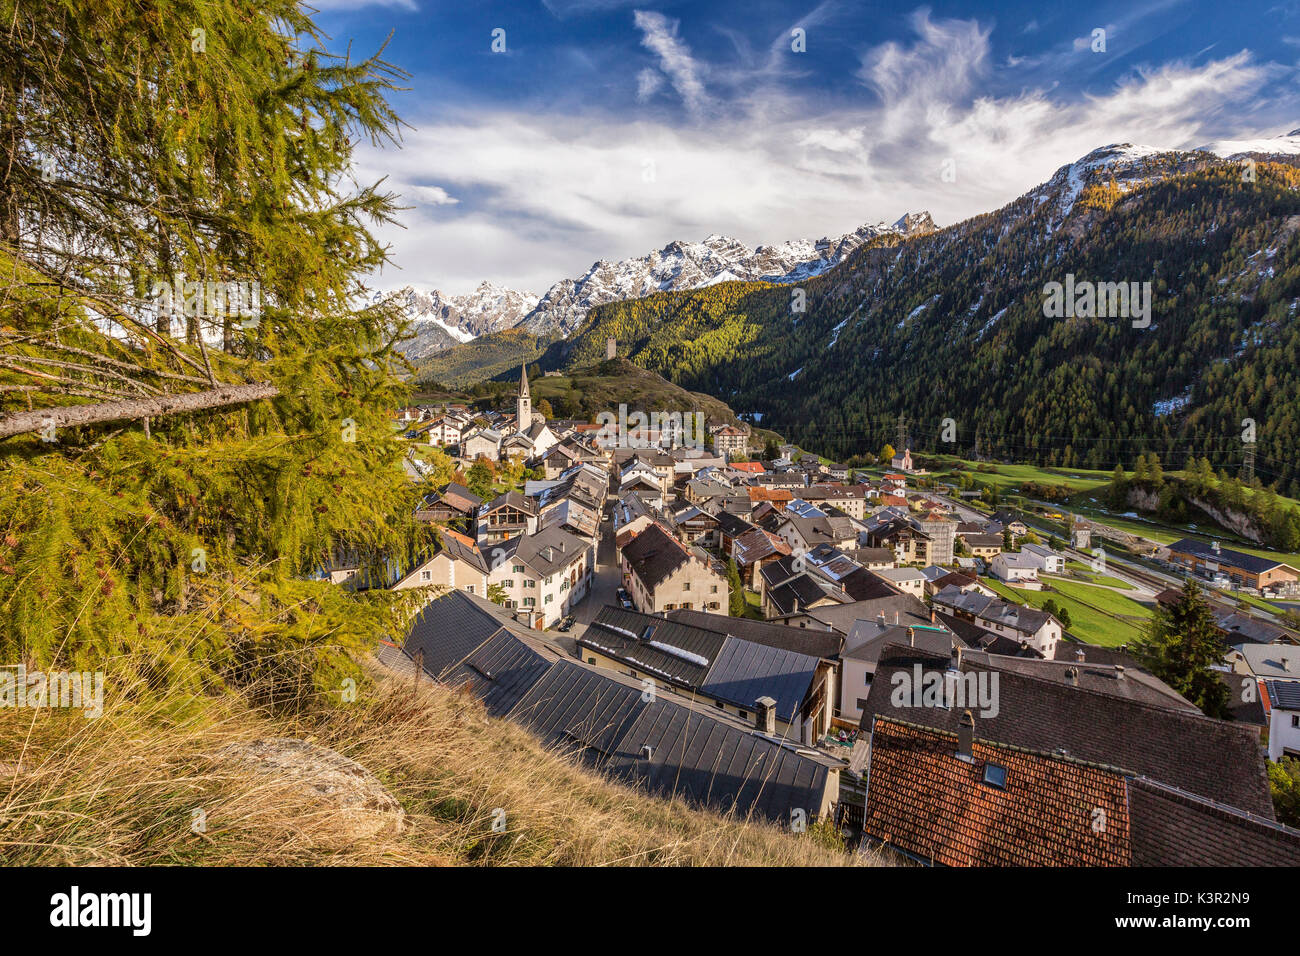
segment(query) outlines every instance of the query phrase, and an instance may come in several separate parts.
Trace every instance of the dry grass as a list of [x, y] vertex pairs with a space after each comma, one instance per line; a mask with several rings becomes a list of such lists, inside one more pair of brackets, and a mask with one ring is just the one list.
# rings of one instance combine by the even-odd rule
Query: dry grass
[[[187, 707], [185, 717], [175, 717], [176, 703], [151, 707], [109, 702], [102, 717], [91, 721], [72, 711], [0, 709], [0, 863], [26, 865], [110, 864], [271, 865], [851, 865], [878, 861], [849, 856], [821, 828], [798, 837], [769, 825], [731, 819], [645, 795], [604, 779], [545, 749], [520, 727], [488, 718], [474, 699], [427, 684], [419, 694], [376, 671], [376, 683], [360, 690], [358, 703], [331, 706], [304, 718], [271, 718], [228, 700]], [[295, 737], [333, 748], [372, 771], [404, 807], [405, 823], [364, 839], [350, 838], [342, 810], [304, 796], [280, 778], [247, 774], [218, 756], [222, 748], [263, 737]], [[192, 811], [206, 812], [206, 833], [192, 832]], [[505, 832], [492, 832], [494, 809], [505, 809]]]

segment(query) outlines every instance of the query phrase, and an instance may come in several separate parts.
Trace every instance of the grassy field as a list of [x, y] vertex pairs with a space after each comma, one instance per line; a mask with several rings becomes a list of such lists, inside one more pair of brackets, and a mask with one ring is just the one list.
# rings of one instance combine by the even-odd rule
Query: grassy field
[[[1012, 588], [990, 578], [981, 578], [981, 582], [1009, 601], [1041, 609], [1049, 599], [1067, 610], [1072, 620], [1068, 632], [1082, 641], [1108, 646], [1115, 646], [1134, 643], [1141, 635], [1141, 623], [1118, 617], [1103, 609], [1102, 595], [1118, 598], [1136, 609], [1131, 615], [1140, 618], [1150, 615], [1142, 606], [1104, 589], [1080, 584], [1070, 585], [1074, 594], [1063, 591], [1031, 591]], [[1131, 610], [1125, 605], [1110, 605], [1114, 607], [1123, 607], [1125, 611]]]
[[[1109, 483], [1111, 476], [1110, 472], [1082, 469], [1058, 470], [1029, 465], [1013, 465], [971, 462], [955, 458], [939, 457], [933, 470], [939, 477], [941, 465], [950, 472], [959, 470], [969, 472], [974, 480], [994, 486], [1000, 493], [1018, 486], [1025, 481], [1067, 486], [1074, 491], [1092, 491]], [[986, 472], [978, 470], [981, 466], [995, 468], [995, 472]]]
[[[1131, 514], [1114, 515], [1103, 508], [1103, 491], [1113, 475], [1108, 471], [1077, 469], [1050, 469], [1029, 465], [1013, 465], [993, 464], [997, 472], [981, 472], [976, 469], [978, 464], [958, 459], [940, 458], [941, 462], [970, 473], [975, 480], [993, 486], [1002, 494], [1011, 493], [1025, 481], [1067, 486], [1072, 489], [1072, 496], [1060, 507], [1110, 526], [1167, 545], [1184, 537], [1227, 538], [1226, 546], [1254, 555], [1279, 560], [1300, 568], [1300, 553], [1273, 552], [1248, 543], [1232, 540], [1233, 536], [1215, 527], [1203, 528], [1191, 523], [1184, 525], [1169, 525]], [[1279, 503], [1287, 507], [1300, 506], [1300, 502], [1279, 494]], [[1183, 471], [1164, 472], [1169, 477], [1182, 478], [1187, 477]], [[934, 475], [941, 480], [951, 475], [938, 473]]]
[[1089, 566], [1077, 561], [1066, 561], [1066, 569], [1081, 577], [1088, 583], [1130, 589], [1131, 585], [1121, 579], [1093, 572]]

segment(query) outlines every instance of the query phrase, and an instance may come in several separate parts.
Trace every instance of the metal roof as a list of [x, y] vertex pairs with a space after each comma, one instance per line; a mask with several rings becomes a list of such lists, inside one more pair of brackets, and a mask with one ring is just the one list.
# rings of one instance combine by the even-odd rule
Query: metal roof
[[1300, 711], [1300, 682], [1271, 679], [1265, 682], [1269, 693], [1270, 701], [1273, 707], [1279, 709]]
[[678, 797], [716, 810], [788, 823], [797, 808], [813, 819], [819, 812], [827, 782], [829, 760], [809, 751], [804, 753], [758, 734], [693, 711], [660, 697], [638, 714], [605, 767], [609, 773], [662, 796]]
[[461, 591], [453, 591], [427, 604], [414, 621], [403, 645], [404, 651], [413, 658], [421, 651], [423, 669], [436, 677], [441, 677], [462, 661], [503, 627], [504, 621], [478, 605], [470, 595]]
[[794, 720], [815, 676], [819, 658], [788, 650], [755, 643], [728, 636], [700, 688], [704, 694], [746, 708], [752, 708], [759, 697], [768, 696], [777, 701], [777, 715], [788, 722]]
[[447, 684], [466, 688], [483, 702], [489, 714], [495, 717], [504, 716], [547, 670], [558, 655], [546, 656], [503, 628], [443, 678]]
[[636, 670], [691, 686], [696, 688], [704, 678], [726, 639], [725, 634], [665, 618], [606, 605], [576, 642], [581, 646], [587, 646], [627, 663]]
[[649, 701], [641, 688], [627, 678], [588, 668], [577, 662], [559, 659], [508, 713], [557, 750], [574, 754], [584, 762], [661, 797], [679, 797], [698, 805], [786, 822], [795, 808], [805, 809], [811, 817], [820, 808], [829, 768], [836, 765], [830, 758], [764, 737], [735, 723], [693, 709], [660, 694]]

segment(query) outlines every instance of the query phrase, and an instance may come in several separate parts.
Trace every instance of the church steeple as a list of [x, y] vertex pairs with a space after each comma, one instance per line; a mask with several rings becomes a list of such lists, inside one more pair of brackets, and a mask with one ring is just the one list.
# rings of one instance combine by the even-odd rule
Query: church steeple
[[531, 401], [525, 365], [521, 365], [521, 377], [519, 394], [517, 400], [517, 419], [516, 426], [519, 433], [528, 431], [532, 423], [532, 416]]

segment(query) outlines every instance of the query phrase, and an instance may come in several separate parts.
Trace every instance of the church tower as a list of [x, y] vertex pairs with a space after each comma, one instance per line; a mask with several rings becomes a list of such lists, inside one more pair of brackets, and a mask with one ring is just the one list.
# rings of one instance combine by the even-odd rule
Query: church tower
[[516, 427], [519, 432], [527, 432], [532, 425], [532, 416], [531, 401], [526, 371], [526, 365], [521, 365], [521, 377], [519, 394], [517, 400], [517, 420]]

